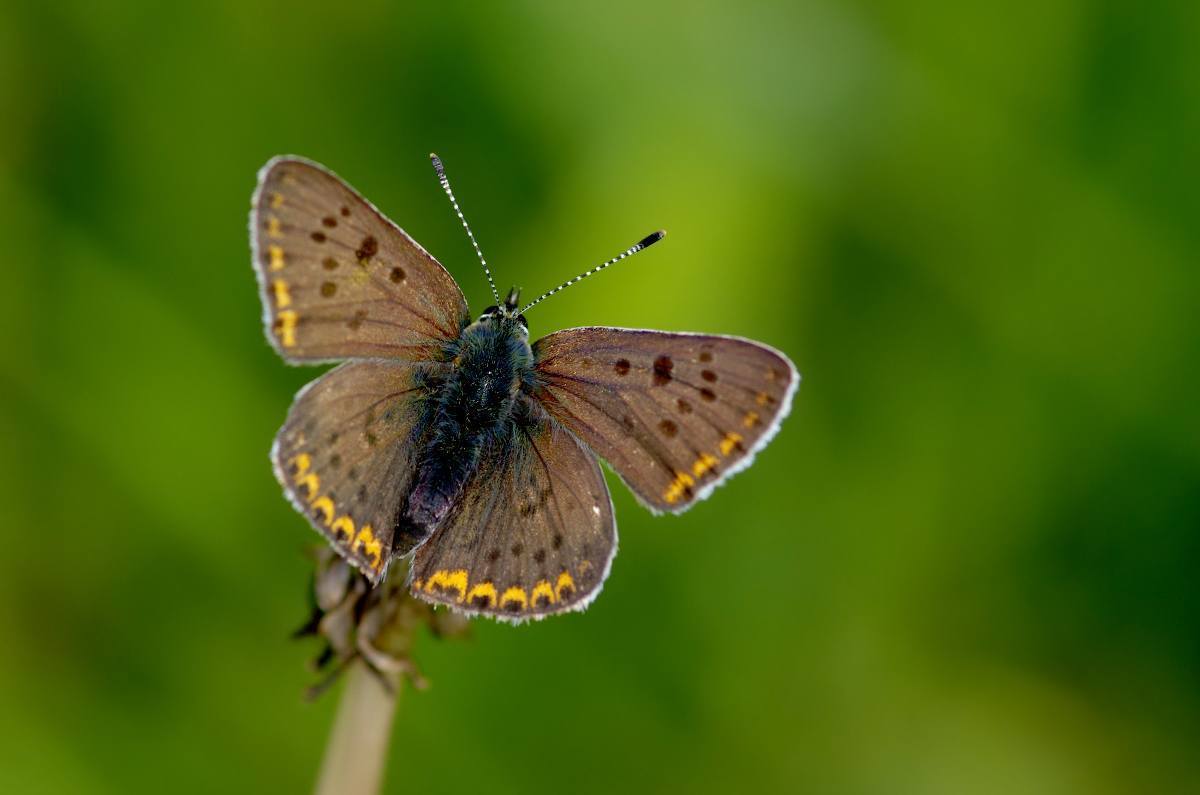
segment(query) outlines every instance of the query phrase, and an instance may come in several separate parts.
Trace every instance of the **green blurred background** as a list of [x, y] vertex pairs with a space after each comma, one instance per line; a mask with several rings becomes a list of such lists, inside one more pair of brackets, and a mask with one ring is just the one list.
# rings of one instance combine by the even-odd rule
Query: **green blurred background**
[[478, 309], [491, 300], [467, 242], [435, 182], [426, 153], [440, 152], [499, 282], [543, 290], [664, 226], [666, 243], [547, 303], [531, 315], [534, 337], [570, 325], [607, 324], [742, 334], [783, 348], [806, 376], [789, 421], [755, 466], [683, 517], [653, 518], [612, 478], [623, 543], [603, 595], [588, 612], [517, 628], [481, 622], [465, 643], [421, 638], [417, 657], [434, 688], [402, 696], [387, 791], [562, 792], [749, 791], [1003, 793], [1200, 791], [1200, 429], [1196, 409], [1199, 349], [1200, 19], [1195, 3], [1035, 2], [1008, 4], [813, 2], [782, 4], [556, 3], [396, 5], [380, 1], [322, 4], [6, 3], [0, 14], [0, 220], [5, 246], [0, 307], [0, 502], [8, 543], [0, 568], [0, 790], [13, 793], [298, 792], [311, 787], [337, 697], [302, 703], [313, 646], [286, 639], [304, 617], [312, 532], [280, 496], [266, 453], [294, 392], [320, 370], [286, 368], [264, 341], [245, 228], [255, 172], [274, 153], [300, 153], [333, 167], [442, 260]]

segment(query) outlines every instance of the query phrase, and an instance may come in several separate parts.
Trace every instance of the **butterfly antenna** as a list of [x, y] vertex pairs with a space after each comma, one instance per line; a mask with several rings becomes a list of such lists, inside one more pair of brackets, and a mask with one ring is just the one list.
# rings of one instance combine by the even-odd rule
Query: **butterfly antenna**
[[453, 193], [441, 159], [435, 154], [431, 152], [430, 156], [441, 186], [448, 197], [456, 214], [461, 222], [480, 261], [497, 305], [501, 303], [491, 272], [479, 246], [463, 214]]
[[647, 236], [620, 254], [544, 293], [521, 309], [522, 314], [540, 302], [589, 276], [594, 274], [614, 264], [647, 248], [662, 239], [665, 235], [665, 231], [659, 230]]

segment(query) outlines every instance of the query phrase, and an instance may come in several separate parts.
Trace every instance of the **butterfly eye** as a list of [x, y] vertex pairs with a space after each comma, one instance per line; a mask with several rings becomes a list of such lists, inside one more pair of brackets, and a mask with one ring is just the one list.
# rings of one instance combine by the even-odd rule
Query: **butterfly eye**
[[479, 317], [480, 321], [494, 318], [499, 312], [499, 307], [494, 305], [486, 308]]
[[517, 319], [518, 323], [528, 332], [528, 324], [526, 319], [523, 314], [518, 314]]

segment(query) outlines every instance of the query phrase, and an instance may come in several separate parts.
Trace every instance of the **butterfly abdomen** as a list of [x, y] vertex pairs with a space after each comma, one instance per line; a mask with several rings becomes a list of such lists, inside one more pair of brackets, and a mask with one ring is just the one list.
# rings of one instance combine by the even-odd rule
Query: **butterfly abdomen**
[[416, 478], [401, 523], [409, 534], [430, 534], [446, 516], [457, 501], [466, 482], [476, 469], [481, 453], [490, 442], [511, 433], [514, 403], [522, 382], [528, 379], [532, 358], [528, 344], [510, 324], [494, 321], [474, 323], [462, 332], [451, 371], [430, 398], [426, 409], [432, 434], [421, 455]]

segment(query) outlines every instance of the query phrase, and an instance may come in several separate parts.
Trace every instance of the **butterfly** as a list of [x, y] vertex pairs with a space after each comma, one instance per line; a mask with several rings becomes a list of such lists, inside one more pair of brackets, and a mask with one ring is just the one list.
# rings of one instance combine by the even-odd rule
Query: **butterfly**
[[550, 295], [661, 240], [660, 231], [521, 308], [516, 288], [501, 301], [489, 268], [450, 188], [443, 164], [433, 155], [436, 173], [484, 268], [496, 302], [473, 319], [460, 287], [436, 259], [340, 178], [317, 163], [291, 156], [273, 158], [261, 169], [251, 201], [250, 238], [267, 340], [289, 364], [341, 363], [299, 391], [270, 452], [274, 471], [293, 507], [375, 586], [385, 578], [390, 561], [411, 556], [408, 586], [414, 596], [464, 612], [515, 621], [582, 609], [595, 598], [607, 576], [618, 544], [614, 510], [598, 458], [606, 461], [642, 503], [653, 512], [683, 512], [752, 460], [774, 435], [787, 412], [800, 378], [789, 358], [764, 344], [734, 337], [602, 327], [567, 328], [530, 343], [525, 312]]

